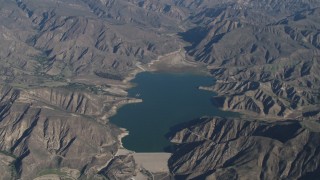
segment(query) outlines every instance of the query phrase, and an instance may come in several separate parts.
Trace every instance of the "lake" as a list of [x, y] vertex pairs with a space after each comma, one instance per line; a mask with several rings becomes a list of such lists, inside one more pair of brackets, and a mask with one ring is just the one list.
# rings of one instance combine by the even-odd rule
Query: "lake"
[[206, 86], [214, 84], [215, 80], [211, 77], [193, 74], [161, 73], [144, 72], [139, 74], [131, 82], [137, 85], [128, 91], [130, 97], [142, 98], [143, 102], [141, 103], [129, 104], [118, 109], [117, 114], [110, 118], [111, 122], [121, 127], [126, 128], [130, 134], [122, 139], [123, 145], [126, 148], [138, 152], [164, 152], [164, 148], [170, 145], [169, 140], [165, 138], [165, 134], [169, 132], [170, 127], [185, 122], [207, 115], [210, 116], [226, 116], [230, 115], [230, 112], [221, 111], [212, 105], [210, 98], [216, 94], [212, 92], [197, 89], [200, 86]]

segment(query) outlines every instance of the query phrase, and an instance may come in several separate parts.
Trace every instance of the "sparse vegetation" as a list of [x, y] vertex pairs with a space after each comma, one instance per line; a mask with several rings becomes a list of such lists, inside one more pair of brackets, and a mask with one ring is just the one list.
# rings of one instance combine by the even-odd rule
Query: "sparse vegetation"
[[95, 94], [101, 94], [105, 93], [105, 90], [104, 92], [103, 87], [110, 87], [106, 85], [105, 84], [102, 88], [102, 86], [98, 86], [86, 84], [80, 83], [70, 83], [66, 86], [64, 86], [65, 88], [70, 89], [74, 91], [88, 91]]
[[[126, 83], [137, 71], [150, 70], [147, 63], [151, 61], [164, 69], [176, 69], [181, 62], [191, 62], [202, 67], [218, 80], [209, 88], [219, 95], [223, 109], [243, 113], [242, 118], [268, 121], [272, 119], [271, 128], [275, 121], [289, 119], [319, 123], [320, 81], [319, 51], [320, 45], [319, 31], [320, 27], [320, 0], [314, 0], [200, 0], [196, 1], [188, 0], [99, 0], [65, 0], [59, 1], [27, 0], [0, 0], [0, 81], [1, 109], [0, 124], [2, 135], [0, 141], [2, 149], [11, 149], [18, 157], [16, 162], [3, 165], [10, 175], [23, 179], [32, 179], [38, 173], [33, 170], [53, 167], [42, 171], [38, 175], [51, 174], [65, 175], [60, 166], [81, 167], [75, 171], [81, 172], [81, 179], [90, 179], [109, 159], [119, 147], [118, 127], [111, 125], [108, 120], [118, 107], [132, 99], [125, 97], [127, 88], [132, 84]], [[200, 149], [208, 154], [197, 154], [195, 147], [205, 142], [195, 140], [194, 134], [187, 134], [186, 139], [190, 138], [191, 148], [182, 152], [188, 161], [201, 157], [198, 161], [182, 163], [181, 159], [176, 159], [190, 178], [204, 178], [211, 173], [218, 176], [252, 178], [251, 174], [258, 165], [265, 166], [259, 170], [257, 179], [317, 179], [320, 175], [319, 143], [304, 145], [301, 141], [309, 143], [318, 142], [318, 134], [313, 132], [311, 137], [303, 136], [296, 144], [290, 141], [292, 152], [305, 155], [279, 165], [274, 165], [288, 152], [284, 148], [282, 154], [270, 151], [262, 156], [257, 150], [267, 150], [274, 145], [276, 151], [289, 144], [275, 141], [273, 137], [263, 138], [260, 131], [254, 141], [244, 141], [248, 148], [239, 147], [240, 153], [226, 161], [220, 167], [245, 168], [234, 171], [217, 171], [217, 165], [208, 170], [208, 165], [221, 162], [226, 158], [226, 151], [217, 152], [219, 142], [212, 144], [211, 150], [206, 152], [209, 145]], [[229, 126], [211, 132], [229, 131], [217, 135], [215, 141], [230, 132], [230, 137], [239, 135], [232, 121]], [[159, 57], [176, 52], [182, 57], [168, 56], [172, 63], [168, 64]], [[53, 161], [49, 158], [43, 158], [56, 153], [63, 156], [63, 161]], [[255, 157], [263, 161], [252, 165], [250, 171], [242, 165], [256, 161]], [[308, 128], [292, 136], [293, 140], [300, 135], [308, 135]], [[116, 165], [114, 173], [107, 178], [114, 177], [122, 179]], [[277, 177], [269, 177], [270, 171], [285, 172]], [[192, 174], [205, 160], [204, 170]], [[232, 153], [242, 141], [228, 147]], [[131, 177], [137, 169], [125, 171], [127, 177]], [[16, 158], [9, 152], [3, 152], [8, 159]], [[198, 132], [208, 134], [204, 127]], [[250, 126], [244, 125], [244, 135]], [[210, 159], [206, 157], [211, 153], [216, 154]], [[263, 133], [272, 134], [269, 128]], [[252, 134], [248, 134], [245, 140], [250, 139]], [[190, 69], [181, 68], [182, 72]], [[284, 163], [293, 156], [288, 156]], [[221, 142], [227, 142], [224, 137]]]
[[100, 77], [109, 79], [122, 81], [124, 78], [120, 75], [113, 74], [100, 72], [95, 72], [96, 75]]
[[15, 159], [17, 158], [15, 155], [7, 151], [0, 150], [0, 153], [5, 155], [8, 156], [9, 156]]
[[[11, 176], [13, 179], [17, 179], [18, 177], [18, 173], [16, 169], [15, 164], [16, 160], [14, 160], [7, 166], [9, 166], [11, 174]], [[9, 156], [15, 159], [17, 158], [15, 155], [9, 152], [0, 150], [0, 154], [5, 154], [3, 155]]]
[[39, 172], [38, 175], [38, 176], [42, 176], [46, 175], [53, 174], [61, 176], [67, 176], [67, 173], [66, 172], [62, 172], [60, 169], [56, 169], [54, 168], [52, 169], [45, 169]]

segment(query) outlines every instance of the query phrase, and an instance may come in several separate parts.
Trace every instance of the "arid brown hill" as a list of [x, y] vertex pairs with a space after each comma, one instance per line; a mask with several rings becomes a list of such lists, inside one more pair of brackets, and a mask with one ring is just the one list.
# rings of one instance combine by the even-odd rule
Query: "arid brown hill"
[[[130, 87], [126, 80], [138, 69], [160, 56], [177, 51], [185, 53], [188, 60], [206, 66], [208, 71], [217, 81], [213, 86], [200, 88], [217, 92], [217, 96], [212, 98], [213, 103], [225, 110], [240, 112], [242, 116], [238, 119], [206, 118], [180, 128], [172, 134], [172, 141], [180, 144], [171, 157], [169, 164], [172, 175], [178, 178], [239, 179], [247, 178], [262, 179], [284, 179], [311, 178], [320, 174], [318, 165], [319, 157], [320, 76], [320, 2], [316, 0], [0, 0], [0, 158], [0, 179], [31, 179], [50, 174], [54, 174], [63, 178], [73, 178], [88, 179], [124, 177], [129, 178], [138, 171], [132, 156], [118, 156], [120, 128], [109, 123], [108, 118], [115, 113], [119, 106], [138, 101], [127, 97], [125, 90]], [[124, 174], [117, 174], [118, 170]]]

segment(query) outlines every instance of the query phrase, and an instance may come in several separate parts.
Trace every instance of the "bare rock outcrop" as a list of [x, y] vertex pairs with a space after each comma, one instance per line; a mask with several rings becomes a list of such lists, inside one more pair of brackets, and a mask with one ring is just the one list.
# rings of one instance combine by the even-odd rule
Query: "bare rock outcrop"
[[178, 144], [177, 147], [169, 161], [169, 167], [174, 175], [188, 179], [194, 178], [221, 179], [276, 179], [280, 178], [285, 179], [308, 179], [318, 177], [320, 173], [319, 162], [320, 158], [319, 143], [320, 134], [302, 126], [298, 121], [291, 120], [275, 123], [248, 120], [215, 118], [203, 118], [181, 126], [175, 132], [171, 137], [171, 141]]
[[101, 174], [110, 179], [128, 179], [136, 175], [136, 164], [134, 159], [132, 155], [123, 155], [115, 157], [112, 161], [111, 161], [109, 165], [100, 171], [99, 174]]
[[[113, 158], [119, 146], [118, 137], [120, 130], [112, 125], [95, 119], [94, 116], [99, 117], [101, 109], [95, 109], [98, 104], [90, 103], [86, 103], [86, 111], [81, 111], [74, 108], [67, 108], [60, 98], [51, 98], [47, 93], [53, 92], [44, 90], [27, 91], [16, 89], [9, 87], [1, 87], [0, 140], [0, 152], [1, 156], [9, 156], [15, 160], [5, 161], [10, 170], [5, 172], [17, 171], [15, 176], [30, 179], [44, 174], [52, 169], [59, 169], [65, 167], [76, 170], [83, 176], [88, 178], [97, 174], [98, 170], [104, 167], [106, 162]], [[70, 101], [76, 92], [68, 92], [66, 89], [64, 98]], [[89, 109], [93, 109], [95, 113], [90, 112]], [[54, 93], [60, 92], [62, 90], [58, 90]], [[82, 106], [81, 103], [77, 106]]]
[[[319, 77], [320, 67], [320, 1], [313, 0], [161, 0], [0, 0], [0, 172], [3, 177], [29, 179], [53, 175], [63, 178], [84, 179], [102, 178], [118, 179], [129, 178], [137, 172], [134, 159], [128, 155], [117, 156], [117, 151], [120, 146], [119, 139], [120, 129], [107, 121], [122, 104], [139, 102], [142, 100], [126, 97], [127, 79], [139, 70], [143, 70], [147, 63], [162, 55], [177, 52], [191, 61], [193, 60], [207, 68], [209, 73], [217, 80], [214, 85], [200, 88], [218, 93], [211, 101], [223, 109], [242, 113], [242, 118], [236, 119], [205, 118], [177, 129], [172, 136], [172, 141], [179, 144], [169, 163], [172, 174], [182, 178], [235, 179], [307, 179], [319, 174], [319, 144], [318, 121], [320, 117], [320, 81]], [[167, 173], [158, 173], [152, 177], [171, 178]], [[264, 120], [272, 122], [262, 122], [242, 119], [243, 118]], [[305, 126], [309, 123], [315, 123], [315, 126]]]
[[[259, 5], [253, 1], [242, 4], [240, 8], [234, 4], [222, 3], [215, 5], [213, 9], [207, 8], [204, 12], [196, 15], [192, 18], [199, 26], [182, 34], [185, 40], [191, 43], [191, 46], [187, 47], [188, 53], [198, 61], [208, 64], [208, 68], [217, 81], [214, 86], [205, 89], [214, 91], [219, 94], [213, 100], [215, 104], [226, 110], [232, 110], [258, 116], [301, 118], [304, 114], [319, 108], [319, 66], [319, 18], [319, 4], [308, 3], [314, 8], [299, 10], [299, 7], [288, 5], [283, 7], [291, 9], [278, 11], [270, 14], [265, 13], [272, 10]], [[260, 14], [257, 22], [251, 19], [254, 13]], [[262, 14], [270, 17], [268, 21], [264, 21]], [[277, 4], [287, 3], [278, 1], [273, 4], [269, 4], [268, 7]], [[260, 11], [255, 11], [248, 6], [256, 6]], [[266, 1], [262, 3], [271, 3]], [[291, 2], [294, 4], [299, 2]]]

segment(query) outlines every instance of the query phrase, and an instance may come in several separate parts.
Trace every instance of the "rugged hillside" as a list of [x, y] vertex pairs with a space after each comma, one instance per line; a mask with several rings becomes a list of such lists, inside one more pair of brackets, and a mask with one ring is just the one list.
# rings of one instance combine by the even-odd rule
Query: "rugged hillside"
[[298, 0], [286, 1], [239, 1], [231, 0], [229, 1], [177, 1], [178, 4], [190, 9], [192, 13], [189, 19], [193, 24], [193, 28], [180, 34], [185, 41], [189, 42], [189, 46], [185, 47], [190, 57], [201, 63], [206, 64], [210, 72], [217, 80], [216, 84], [210, 87], [199, 87], [203, 89], [218, 92], [218, 96], [212, 98], [212, 102], [223, 109], [240, 112], [243, 119], [204, 118], [172, 129], [171, 141], [178, 144], [169, 162], [171, 171], [177, 179], [303, 179], [314, 179], [320, 175], [318, 162], [319, 156], [320, 85], [319, 81], [320, 59], [319, 35], [320, 23], [320, 5], [318, 1], [302, 1]]
[[122, 131], [108, 122], [108, 118], [113, 115], [118, 107], [124, 104], [141, 101], [126, 97], [126, 89], [130, 85], [123, 80], [139, 65], [147, 63], [161, 55], [178, 50], [180, 46], [179, 39], [173, 36], [181, 29], [176, 25], [186, 16], [184, 11], [172, 6], [172, 2], [164, 2], [152, 1], [143, 3], [136, 1], [60, 0], [0, 0], [0, 72], [1, 76], [0, 113], [0, 178], [13, 179], [19, 178], [26, 179], [31, 179], [39, 177], [48, 178], [54, 178], [54, 174], [64, 178], [80, 178], [84, 179], [101, 178], [101, 174], [105, 176], [112, 176], [99, 171], [107, 168], [110, 162], [114, 163], [120, 146], [119, 137]]
[[11, 66], [3, 68], [3, 74], [9, 76], [8, 81], [13, 75], [18, 76], [22, 73], [29, 75], [28, 79], [33, 79], [33, 73], [44, 74], [58, 78], [70, 78], [81, 75], [97, 75], [103, 77], [111, 77], [114, 79], [121, 79], [126, 76], [129, 71], [135, 68], [135, 64], [138, 62], [146, 63], [160, 55], [179, 49], [179, 44], [172, 40], [172, 34], [179, 29], [176, 25], [183, 15], [183, 12], [178, 12], [173, 8], [168, 9], [167, 12], [159, 10], [165, 8], [164, 5], [158, 3], [156, 7], [160, 12], [156, 12], [148, 6], [141, 8], [141, 4], [134, 2], [121, 1], [103, 2], [91, 0], [77, 1], [68, 0], [60, 1], [49, 0], [41, 1], [23, 1], [1, 0], [6, 5], [1, 7], [2, 36], [1, 37], [1, 62], [8, 62]]
[[[309, 111], [319, 111], [320, 96], [319, 75], [319, 42], [319, 33], [320, 23], [319, 18], [320, 8], [312, 8], [320, 4], [314, 2], [304, 6], [294, 8], [294, 4], [289, 7], [284, 6], [284, 10], [268, 9], [248, 2], [248, 5], [236, 3], [231, 5], [222, 3], [212, 8], [205, 9], [202, 13], [198, 13], [192, 18], [199, 26], [181, 34], [184, 39], [192, 43], [187, 49], [190, 56], [193, 56], [196, 60], [207, 64], [213, 76], [218, 80], [215, 86], [207, 89], [218, 92], [219, 96], [213, 99], [214, 103], [226, 110], [232, 110], [260, 116], [277, 117], [288, 117], [297, 118], [309, 113]], [[281, 8], [280, 1], [277, 5]]]
[[178, 179], [198, 179], [275, 179], [312, 179], [319, 176], [320, 171], [319, 161], [320, 156], [319, 149], [319, 140], [320, 136], [319, 132], [314, 132], [307, 128], [302, 126], [298, 121], [287, 120], [282, 122], [274, 123], [250, 120], [213, 118], [204, 118], [181, 126], [172, 133], [171, 141], [178, 144], [174, 154], [169, 161], [169, 166]]
[[[212, 102], [223, 109], [241, 112], [242, 118], [262, 120], [267, 122], [250, 121], [241, 119], [231, 120], [216, 118], [208, 118], [180, 127], [172, 138], [173, 142], [180, 143], [169, 163], [172, 173], [178, 177], [188, 178], [199, 177], [235, 179], [253, 177], [257, 179], [276, 179], [280, 177], [290, 179], [312, 177], [319, 174], [318, 121], [320, 117], [320, 1], [313, 0], [123, 0], [0, 0], [0, 133], [0, 171], [4, 178], [15, 178], [30, 179], [50, 174], [55, 174], [64, 178], [131, 178], [138, 170], [133, 157], [125, 154], [118, 155], [120, 129], [109, 123], [108, 119], [120, 105], [141, 101], [126, 97], [126, 89], [131, 86], [126, 82], [134, 72], [158, 57], [169, 53], [173, 57], [178, 50], [181, 57], [185, 57], [183, 47], [187, 53], [187, 59], [206, 66], [210, 74], [218, 80], [214, 86], [200, 88], [217, 92], [217, 96], [212, 98]], [[144, 172], [149, 177], [172, 177], [165, 173], [157, 176]]]
[[106, 122], [105, 116], [108, 116], [108, 108], [112, 108], [110, 104], [120, 103], [127, 100], [123, 98], [115, 98], [111, 96], [103, 95], [89, 95], [86, 93], [56, 89], [35, 89], [21, 90], [8, 87], [1, 87], [1, 99], [0, 144], [1, 152], [14, 158], [11, 163], [11, 167], [15, 177], [21, 176], [25, 179], [30, 179], [50, 172], [57, 168], [64, 167], [68, 170], [68, 175], [89, 177], [95, 175], [115, 154], [119, 146], [118, 136], [121, 133], [119, 129]]

